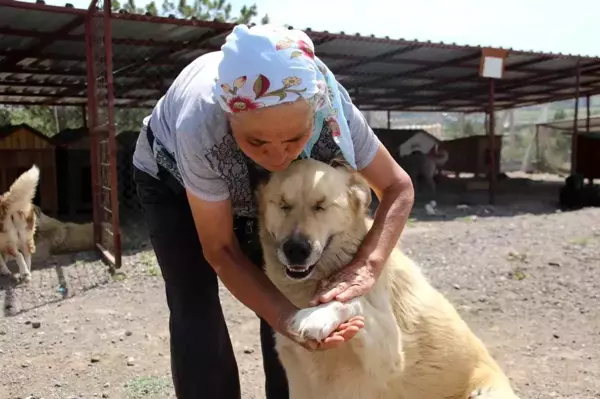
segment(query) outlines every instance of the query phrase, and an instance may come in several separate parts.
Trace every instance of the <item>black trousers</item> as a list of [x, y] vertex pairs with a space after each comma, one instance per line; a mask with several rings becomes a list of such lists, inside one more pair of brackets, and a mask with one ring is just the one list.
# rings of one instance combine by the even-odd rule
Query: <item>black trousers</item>
[[[175, 179], [171, 181], [162, 177], [158, 180], [134, 167], [134, 174], [138, 195], [145, 217], [150, 237], [165, 283], [167, 301], [170, 312], [170, 341], [172, 377], [177, 397], [181, 399], [241, 399], [238, 369], [219, 298], [217, 275], [204, 257], [185, 192]], [[287, 379], [274, 348], [274, 331], [262, 318], [260, 324], [260, 335], [265, 376], [266, 399], [288, 399]], [[253, 219], [235, 218], [235, 231], [244, 253], [257, 265], [262, 265], [262, 253]]]

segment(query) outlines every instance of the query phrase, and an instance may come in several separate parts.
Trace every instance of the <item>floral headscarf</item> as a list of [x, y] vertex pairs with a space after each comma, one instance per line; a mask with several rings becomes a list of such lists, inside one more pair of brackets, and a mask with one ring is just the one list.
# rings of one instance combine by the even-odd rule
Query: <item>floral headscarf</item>
[[316, 57], [312, 41], [304, 32], [271, 25], [262, 25], [249, 28], [245, 25], [237, 25], [227, 37], [225, 43], [222, 47], [223, 57], [218, 69], [218, 76], [215, 88], [215, 95], [224, 111], [234, 113], [295, 101], [299, 98], [304, 98], [310, 102], [315, 110], [313, 132], [303, 152], [303, 156], [309, 157], [313, 146], [319, 138], [324, 123], [327, 123], [334, 140], [340, 149], [345, 159], [352, 167], [356, 168], [353, 145], [347, 121], [344, 115], [337, 81], [327, 66]]

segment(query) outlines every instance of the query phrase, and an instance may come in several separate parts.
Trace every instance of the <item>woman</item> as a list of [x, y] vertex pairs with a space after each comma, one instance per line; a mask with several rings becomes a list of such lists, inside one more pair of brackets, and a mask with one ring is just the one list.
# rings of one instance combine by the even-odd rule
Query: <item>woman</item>
[[[282, 170], [299, 157], [311, 157], [327, 163], [340, 154], [366, 178], [380, 199], [374, 225], [353, 262], [337, 275], [331, 276], [329, 285], [315, 295], [314, 304], [335, 299], [345, 301], [368, 291], [379, 274], [379, 269], [398, 240], [413, 203], [413, 191], [410, 179], [387, 152], [327, 67], [315, 57], [312, 41], [302, 32], [264, 25], [251, 28], [239, 24], [229, 35], [221, 50], [200, 56], [182, 71], [145, 121], [134, 153], [135, 177], [140, 201], [146, 217], [152, 243], [164, 278], [170, 315], [172, 372], [177, 398], [240, 398], [238, 370], [218, 296], [217, 276], [235, 297], [259, 316], [267, 399], [284, 399], [288, 398], [286, 377], [274, 349], [273, 330], [288, 335], [289, 322], [297, 310], [271, 283], [261, 269], [261, 251], [255, 224], [256, 208], [252, 192], [258, 181], [273, 171]], [[344, 323], [321, 346], [314, 342], [304, 345], [310, 350], [333, 348], [352, 338], [364, 324], [357, 318]]]

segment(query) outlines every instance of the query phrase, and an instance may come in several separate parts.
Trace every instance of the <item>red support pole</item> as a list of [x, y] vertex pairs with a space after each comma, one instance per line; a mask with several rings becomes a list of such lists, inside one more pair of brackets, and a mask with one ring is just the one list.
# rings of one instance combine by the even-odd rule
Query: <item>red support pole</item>
[[101, 234], [100, 229], [100, 213], [99, 215], [101, 188], [99, 170], [100, 163], [98, 149], [99, 151], [99, 138], [96, 129], [98, 121], [98, 110], [96, 88], [96, 75], [94, 69], [95, 64], [94, 59], [94, 47], [93, 37], [94, 35], [92, 23], [96, 10], [91, 7], [85, 18], [86, 52], [87, 76], [88, 116], [87, 125], [90, 136], [90, 156], [92, 196], [93, 221], [94, 243], [97, 245], [100, 241]]
[[489, 116], [488, 120], [489, 124], [488, 128], [489, 148], [489, 162], [490, 162], [488, 174], [489, 188], [488, 186], [489, 201], [490, 205], [495, 203], [496, 187], [497, 176], [495, 147], [495, 106], [494, 102], [495, 92], [495, 80], [490, 78], [489, 81]]
[[589, 93], [586, 98], [586, 133], [588, 133], [589, 135], [590, 129], [590, 116], [591, 118], [590, 109], [590, 105], [591, 97]]
[[107, 93], [108, 135], [110, 179], [111, 188], [110, 195], [113, 231], [113, 251], [115, 268], [121, 268], [121, 242], [119, 220], [119, 216], [117, 166], [117, 149], [114, 114], [114, 99], [113, 76], [113, 61], [112, 42], [111, 19], [111, 0], [104, 0], [104, 23], [105, 33], [104, 37], [106, 54], [106, 71]]
[[576, 66], [576, 81], [575, 94], [574, 117], [572, 139], [571, 162], [571, 174], [575, 173], [577, 169], [576, 167], [577, 162], [578, 142], [578, 112], [579, 108], [580, 86], [580, 74], [581, 76], [580, 60], [578, 59]]

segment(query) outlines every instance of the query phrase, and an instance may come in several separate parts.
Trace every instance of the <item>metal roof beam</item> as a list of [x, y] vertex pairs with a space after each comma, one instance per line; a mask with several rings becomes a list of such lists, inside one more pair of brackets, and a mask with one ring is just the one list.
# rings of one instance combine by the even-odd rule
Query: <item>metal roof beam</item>
[[[57, 30], [51, 33], [46, 34], [44, 37], [40, 38], [38, 42], [28, 48], [23, 50], [23, 53], [39, 53], [55, 41], [55, 37], [63, 34], [67, 34], [84, 23], [84, 18], [81, 16], [76, 16], [74, 19], [67, 23]], [[0, 63], [0, 71], [2, 71], [6, 66], [15, 65], [25, 58], [19, 55], [5, 57]]]
[[[189, 41], [178, 41], [162, 40], [158, 41], [154, 40], [150, 40], [123, 38], [113, 38], [112, 43], [115, 45], [127, 45], [143, 47], [167, 47], [174, 51], [189, 49]], [[4, 35], [22, 37], [29, 37], [41, 39], [52, 33], [51, 32], [33, 31], [7, 27], [0, 27], [0, 34]], [[72, 41], [85, 42], [85, 34], [54, 34], [52, 39], [63, 41]], [[220, 46], [208, 46], [204, 49], [211, 50], [216, 50], [220, 49]]]
[[[550, 83], [554, 80], [560, 80], [571, 76], [566, 72], [563, 70], [557, 72], [555, 71], [539, 75], [534, 78], [528, 78], [502, 81], [501, 79], [497, 84], [497, 92], [507, 91], [529, 85], [542, 85], [546, 83]], [[439, 98], [434, 97], [421, 101], [415, 105], [426, 105], [432, 102], [438, 102], [450, 99], [460, 99], [473, 97], [474, 93], [480, 93], [487, 80], [482, 79], [478, 79], [478, 87], [474, 87], [470, 93], [462, 93], [446, 98], [443, 97]], [[593, 62], [581, 68], [582, 72], [582, 75], [588, 72], [600, 70], [600, 63], [596, 62]], [[405, 106], [401, 104], [398, 107], [399, 110]], [[529, 93], [524, 93], [523, 96], [531, 95]]]
[[397, 49], [383, 53], [373, 57], [362, 57], [362, 59], [335, 69], [337, 73], [342, 73], [347, 70], [353, 68], [366, 64], [374, 62], [380, 62], [388, 59], [392, 57], [410, 52], [415, 50], [419, 48], [418, 46], [408, 46], [408, 47]]
[[[486, 80], [479, 79], [478, 68], [475, 75], [471, 75], [455, 78], [441, 80], [437, 82], [415, 87], [412, 91], [426, 90], [436, 87], [458, 83], [478, 81], [478, 86], [485, 86], [485, 90], [488, 90], [488, 85]], [[517, 63], [507, 66], [507, 71], [516, 70], [528, 66], [554, 59], [549, 55], [543, 55], [533, 60], [530, 60]], [[540, 74], [540, 71], [533, 72], [537, 78], [558, 73], [555, 71], [544, 72]], [[531, 78], [527, 77], [519, 80], [519, 85], [527, 84]], [[552, 80], [558, 80], [557, 78]], [[502, 84], [502, 81], [498, 83]], [[564, 69], [562, 71], [564, 74]]]
[[476, 54], [472, 54], [465, 56], [456, 58], [449, 60], [433, 65], [409, 71], [396, 74], [382, 75], [378, 78], [359, 83], [361, 84], [353, 87], [354, 91], [360, 86], [371, 86], [376, 83], [383, 82], [393, 79], [402, 78], [413, 76], [426, 73], [434, 70], [453, 65], [476, 59], [481, 56], [479, 50]]

